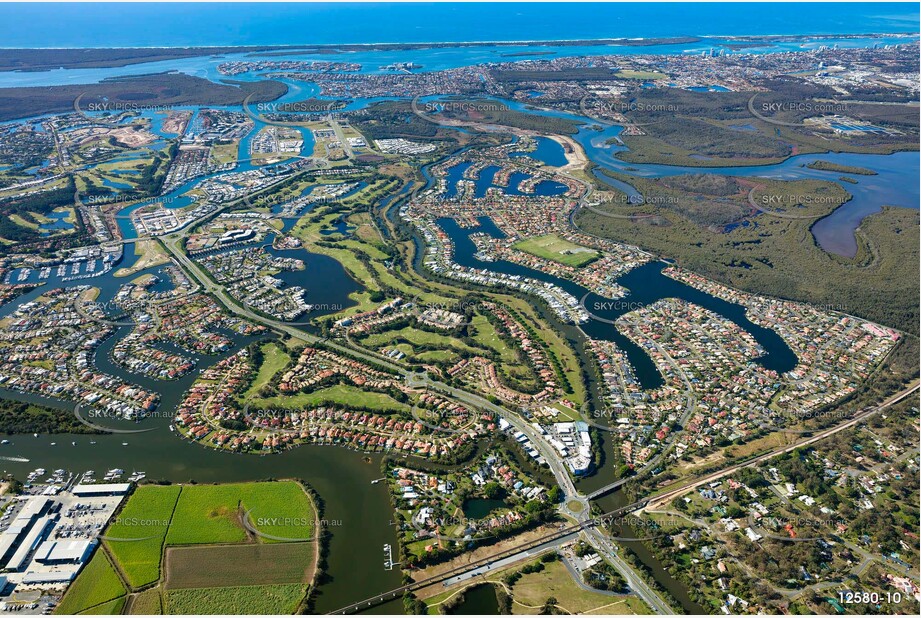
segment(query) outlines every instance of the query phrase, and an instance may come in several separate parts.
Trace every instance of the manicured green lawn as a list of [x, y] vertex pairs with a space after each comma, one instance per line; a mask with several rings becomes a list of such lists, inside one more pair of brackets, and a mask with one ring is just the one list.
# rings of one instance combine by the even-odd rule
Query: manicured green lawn
[[365, 347], [376, 348], [391, 345], [396, 341], [405, 340], [414, 345], [423, 345], [436, 346], [440, 349], [451, 349], [476, 354], [481, 351], [462, 343], [459, 339], [433, 332], [426, 331], [410, 327], [405, 327], [398, 330], [389, 330], [373, 334], [365, 338], [361, 342]]
[[420, 362], [435, 363], [441, 362], [452, 363], [459, 361], [459, 356], [455, 353], [445, 350], [436, 350], [434, 351], [428, 351], [413, 355], [413, 359]]
[[509, 363], [514, 363], [519, 362], [514, 352], [499, 335], [495, 328], [484, 315], [475, 315], [471, 321], [474, 328], [473, 339], [478, 343], [487, 348], [495, 350], [500, 356], [502, 362]]
[[354, 386], [345, 384], [339, 384], [308, 393], [299, 393], [292, 395], [277, 396], [264, 399], [254, 399], [249, 402], [251, 409], [299, 409], [329, 403], [365, 408], [382, 412], [400, 410], [409, 410], [408, 406], [397, 401], [386, 394], [362, 390]]
[[513, 245], [515, 249], [569, 266], [580, 267], [593, 261], [601, 255], [595, 250], [575, 244], [564, 239], [555, 234], [526, 239], [518, 242]]
[[256, 377], [246, 394], [246, 398], [256, 393], [271, 380], [273, 376], [284, 368], [291, 360], [287, 353], [273, 341], [262, 346], [263, 360], [262, 364], [259, 368]]

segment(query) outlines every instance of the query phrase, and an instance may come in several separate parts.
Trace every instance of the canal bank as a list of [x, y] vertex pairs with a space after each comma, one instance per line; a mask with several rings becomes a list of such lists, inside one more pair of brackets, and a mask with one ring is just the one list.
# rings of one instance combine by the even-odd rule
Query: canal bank
[[[400, 570], [385, 570], [382, 549], [384, 544], [397, 542], [386, 484], [371, 484], [380, 474], [381, 456], [332, 446], [305, 446], [278, 454], [261, 456], [216, 450], [184, 440], [168, 429], [171, 418], [146, 419], [139, 427], [154, 430], [136, 434], [85, 435], [67, 434], [45, 435], [3, 435], [10, 443], [0, 447], [0, 469], [21, 479], [38, 467], [54, 470], [59, 468], [75, 472], [121, 468], [127, 471], [144, 471], [150, 480], [165, 480], [175, 483], [221, 483], [284, 478], [302, 478], [319, 493], [325, 504], [325, 519], [342, 524], [330, 527], [328, 569], [329, 581], [320, 584], [315, 611], [324, 613], [400, 585]], [[9, 458], [24, 458], [27, 462], [13, 461]]]
[[[648, 536], [648, 529], [638, 530], [623, 518], [611, 532], [615, 537], [619, 537], [617, 543], [630, 551], [652, 580], [673, 597], [687, 614], [709, 614], [706, 610], [690, 598], [687, 586], [670, 574], [667, 570], [644, 543], [644, 541], [623, 539], [638, 539]], [[598, 505], [602, 512], [609, 512], [627, 505], [633, 502], [622, 490], [618, 490], [597, 500], [593, 503]], [[623, 550], [620, 556], [624, 557]]]
[[[381, 457], [334, 446], [307, 446], [272, 455], [235, 454], [189, 442], [171, 429], [173, 414], [184, 393], [199, 375], [198, 370], [173, 381], [161, 381], [134, 374], [113, 363], [108, 352], [133, 329], [123, 325], [99, 345], [94, 352], [94, 365], [100, 370], [161, 393], [159, 409], [139, 423], [106, 419], [103, 426], [135, 432], [118, 434], [21, 434], [0, 436], [9, 443], [0, 446], [0, 470], [22, 480], [35, 468], [63, 469], [78, 473], [120, 468], [126, 471], [144, 471], [148, 479], [182, 483], [221, 483], [280, 478], [300, 478], [315, 488], [325, 503], [327, 520], [342, 523], [330, 528], [328, 580], [320, 585], [315, 610], [323, 613], [400, 585], [400, 571], [384, 569], [382, 545], [397, 543], [386, 484], [370, 484], [380, 476]], [[101, 289], [97, 303], [108, 303], [130, 278], [116, 278], [112, 272], [69, 283], [53, 273], [43, 285], [0, 307], [0, 318], [10, 315], [16, 308], [53, 288], [86, 284]], [[331, 294], [329, 285], [349, 279], [343, 278], [340, 264], [327, 258], [336, 268], [312, 268], [311, 288]], [[245, 337], [219, 329], [234, 342], [230, 349], [219, 355], [197, 354], [196, 370], [207, 368], [260, 337]], [[0, 392], [6, 398], [38, 403], [73, 412], [75, 403], [47, 399], [31, 394], [5, 390]], [[161, 267], [143, 272], [160, 275], [159, 291], [171, 287]], [[129, 266], [137, 259], [128, 244], [123, 266]], [[340, 290], [346, 296], [351, 287]]]
[[662, 385], [664, 380], [652, 360], [644, 350], [618, 331], [613, 322], [623, 315], [667, 298], [675, 298], [699, 305], [729, 320], [751, 334], [764, 350], [764, 354], [755, 361], [767, 369], [782, 373], [793, 369], [797, 362], [795, 354], [775, 331], [754, 324], [746, 316], [745, 307], [722, 300], [661, 274], [666, 265], [662, 262], [652, 262], [634, 269], [618, 279], [618, 283], [630, 291], [620, 302], [612, 302], [573, 282], [523, 266], [502, 260], [485, 263], [476, 258], [477, 249], [469, 235], [482, 232], [499, 239], [504, 235], [489, 218], [481, 217], [477, 228], [462, 228], [452, 219], [440, 219], [436, 222], [449, 235], [454, 247], [453, 262], [465, 267], [500, 272], [514, 277], [529, 278], [555, 285], [578, 299], [585, 299], [584, 305], [596, 318], [580, 326], [590, 338], [614, 341], [627, 355], [643, 388], [651, 390]]

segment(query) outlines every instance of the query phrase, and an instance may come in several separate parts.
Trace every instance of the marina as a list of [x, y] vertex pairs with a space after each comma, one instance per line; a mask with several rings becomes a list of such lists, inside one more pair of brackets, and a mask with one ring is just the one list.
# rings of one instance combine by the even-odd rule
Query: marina
[[[53, 611], [43, 595], [32, 608], [18, 597], [30, 581], [70, 582], [94, 554], [121, 584], [122, 594], [78, 609], [137, 613], [141, 596], [156, 589], [158, 610], [169, 614], [192, 589], [225, 600], [258, 583], [268, 592], [245, 607], [254, 612], [272, 595], [292, 594], [297, 612], [498, 613], [508, 609], [560, 613], [822, 613], [844, 586], [899, 585], [917, 551], [902, 530], [911, 519], [912, 441], [903, 436], [905, 382], [898, 366], [910, 333], [892, 290], [876, 285], [892, 311], [806, 302], [803, 290], [764, 282], [788, 264], [785, 253], [762, 254], [786, 215], [821, 214], [800, 227], [793, 253], [805, 247], [829, 261], [819, 276], [846, 268], [873, 293], [873, 278], [904, 261], [867, 229], [883, 219], [899, 234], [920, 203], [918, 151], [906, 149], [905, 100], [916, 98], [915, 19], [857, 5], [803, 7], [797, 17], [758, 5], [676, 10], [668, 19], [645, 19], [644, 7], [598, 5], [589, 20], [580, 8], [390, 6], [319, 6], [310, 25], [289, 8], [243, 5], [187, 7], [179, 26], [175, 7], [165, 7], [142, 28], [98, 33], [98, 23], [70, 6], [29, 22], [44, 26], [27, 41], [12, 27], [0, 88], [48, 88], [49, 100], [77, 85], [87, 90], [58, 113], [42, 99], [28, 117], [0, 121], [0, 175], [9, 196], [0, 311], [0, 393], [11, 407], [0, 443], [0, 470], [26, 490], [1, 505], [10, 581], [18, 586], [15, 609]], [[93, 554], [97, 536], [134, 487], [177, 492], [168, 518], [190, 517], [182, 498], [223, 484], [300, 481], [295, 493], [328, 527], [309, 563], [289, 581], [268, 583], [285, 561], [254, 574], [232, 570], [260, 559], [252, 547], [302, 551], [301, 543], [252, 544], [249, 496], [214, 506], [206, 515], [225, 559], [192, 565], [194, 544], [180, 538], [196, 526], [164, 527], [152, 579], [137, 586], [112, 540]], [[843, 519], [834, 542], [791, 553], [792, 527], [767, 519], [799, 510]], [[769, 107], [799, 94], [810, 101], [841, 99], [855, 108], [815, 117]], [[792, 185], [800, 192], [775, 210], [759, 207], [760, 186], [779, 194]], [[214, 26], [216, 10], [246, 26], [231, 43]], [[82, 544], [55, 549], [41, 516]], [[871, 511], [893, 522], [894, 541], [865, 518]], [[722, 274], [688, 262], [691, 250], [726, 268]], [[215, 523], [230, 512], [227, 529], [247, 540], [238, 549]], [[636, 515], [620, 524], [593, 520], [598, 513]], [[16, 524], [20, 506], [36, 509], [27, 526]], [[105, 516], [92, 532], [83, 524], [93, 509]], [[210, 586], [211, 571], [230, 573], [223, 586]], [[808, 210], [817, 195], [835, 207]], [[601, 211], [618, 223], [585, 221]], [[723, 243], [712, 252], [696, 233]], [[61, 47], [87, 48], [81, 61]]]

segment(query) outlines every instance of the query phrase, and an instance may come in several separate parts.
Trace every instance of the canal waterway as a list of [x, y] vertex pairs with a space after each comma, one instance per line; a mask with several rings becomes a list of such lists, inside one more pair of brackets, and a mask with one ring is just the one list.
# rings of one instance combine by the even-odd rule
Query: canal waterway
[[[539, 108], [539, 99], [530, 98], [525, 102], [496, 99], [513, 109], [528, 113], [572, 120], [580, 124], [574, 139], [584, 148], [589, 159], [602, 168], [633, 176], [658, 177], [682, 174], [706, 173], [788, 180], [821, 179], [836, 183], [853, 196], [850, 200], [811, 227], [818, 245], [827, 251], [852, 258], [858, 249], [854, 232], [864, 218], [886, 206], [919, 208], [919, 182], [904, 182], [921, 176], [921, 156], [916, 152], [902, 152], [889, 155], [875, 155], [848, 153], [820, 153], [793, 156], [778, 164], [758, 166], [703, 167], [626, 163], [616, 156], [628, 149], [618, 139], [623, 127], [599, 122], [579, 115]], [[222, 57], [192, 58], [103, 69], [72, 69], [31, 73], [0, 73], [0, 85], [25, 85], [22, 80], [39, 80], [46, 83], [92, 83], [109, 77], [152, 72], [157, 65], [169, 64], [169, 70], [182, 71], [216, 81], [225, 79], [216, 69], [220, 63], [232, 60], [253, 60], [246, 54], [230, 54]], [[403, 58], [419, 53], [437, 57], [442, 64], [422, 63], [427, 71], [475, 64], [483, 50], [475, 47], [441, 49], [437, 52], [410, 50]], [[857, 182], [842, 182], [840, 172], [808, 169], [805, 165], [818, 159], [877, 171], [875, 176], [848, 176]], [[319, 91], [316, 84], [272, 77], [286, 85], [288, 92], [273, 103], [288, 103], [316, 97]], [[550, 166], [565, 164], [561, 146], [546, 138], [538, 138], [538, 149], [529, 155]], [[198, 183], [217, 174], [195, 178], [160, 198], [168, 208], [187, 206], [193, 202], [186, 193]], [[266, 123], [256, 117], [255, 128], [241, 141], [238, 155], [240, 161], [234, 172], [260, 168], [252, 162], [249, 147], [253, 138]], [[395, 52], [375, 51], [350, 53], [348, 61], [361, 63], [367, 72], [379, 72], [382, 65], [362, 59], [382, 57]], [[635, 48], [618, 48], [617, 53], [693, 53], [689, 46], [654, 46]], [[146, 111], [141, 114], [151, 119], [151, 129], [160, 139], [150, 148], [161, 149], [170, 135], [162, 131], [164, 114]], [[853, 39], [840, 40], [839, 46], [869, 47], [873, 45], [906, 43], [909, 39]], [[136, 204], [121, 210], [119, 224], [125, 238], [137, 237], [127, 215], [144, 204]], [[476, 183], [475, 196], [482, 197], [491, 185], [495, 170], [486, 169]], [[542, 182], [535, 189], [536, 195], [559, 195], [566, 189], [558, 183]], [[568, 55], [613, 53], [601, 46], [589, 46], [583, 49], [577, 46], [564, 48]], [[346, 109], [360, 109], [379, 101], [393, 100], [385, 97], [351, 99]], [[277, 55], [273, 59], [331, 60], [328, 54]], [[302, 128], [303, 146], [299, 156], [310, 156], [314, 143], [311, 131]], [[257, 81], [265, 78], [269, 70], [247, 72], [233, 78], [242, 81]], [[782, 51], [790, 42], [779, 42], [764, 49], [750, 48], [748, 54]], [[525, 176], [514, 174], [505, 193], [517, 195], [517, 185]], [[595, 175], [631, 194], [637, 193], [626, 183], [619, 183], [599, 174]], [[795, 43], [795, 49], [810, 49], [808, 41]], [[219, 109], [243, 111], [242, 106], [226, 106]], [[496, 55], [497, 48], [486, 47], [488, 55]], [[122, 183], [109, 181], [110, 188], [117, 189]], [[462, 174], [463, 170], [452, 169], [451, 174]], [[194, 107], [175, 107], [196, 111]], [[530, 153], [512, 153], [513, 157]]]
[[[613, 534], [619, 537], [618, 543], [630, 549], [639, 562], [645, 566], [655, 581], [665, 589], [681, 606], [687, 614], [704, 615], [710, 613], [690, 598], [687, 587], [668, 571], [642, 541], [625, 539], [638, 539], [650, 536], [650, 528], [638, 529], [630, 525], [628, 520], [624, 520], [612, 529]], [[626, 494], [619, 490], [595, 501], [603, 512], [609, 512], [627, 505], [632, 502]]]
[[531, 278], [558, 286], [578, 299], [585, 298], [585, 307], [602, 320], [592, 319], [580, 327], [591, 338], [614, 341], [627, 355], [636, 372], [636, 377], [644, 389], [653, 389], [663, 384], [663, 378], [646, 352], [622, 334], [610, 322], [629, 312], [667, 298], [677, 298], [699, 305], [720, 315], [752, 334], [766, 353], [755, 361], [767, 368], [783, 373], [795, 368], [797, 357], [776, 332], [756, 325], [746, 317], [744, 307], [725, 301], [686, 285], [662, 274], [666, 264], [662, 262], [652, 262], [632, 270], [616, 281], [630, 291], [627, 297], [613, 301], [600, 296], [576, 283], [517, 264], [505, 261], [483, 262], [475, 257], [477, 250], [469, 235], [479, 232], [501, 239], [504, 235], [488, 217], [481, 217], [477, 228], [462, 228], [451, 218], [438, 219], [438, 223], [450, 237], [454, 246], [454, 261], [462, 266], [498, 272], [515, 277]]
[[400, 582], [400, 571], [384, 569], [383, 545], [389, 543], [395, 547], [397, 542], [386, 483], [370, 483], [380, 477], [381, 457], [332, 446], [307, 446], [272, 455], [235, 454], [206, 447], [187, 441], [168, 429], [171, 419], [153, 417], [142, 422], [137, 427], [154, 429], [145, 433], [114, 435], [26, 435], [2, 436], [11, 443], [0, 447], [0, 455], [9, 458], [27, 458], [29, 463], [0, 460], [0, 469], [21, 479], [39, 466], [51, 470], [59, 468], [79, 472], [91, 469], [98, 471], [117, 467], [129, 471], [145, 471], [148, 479], [165, 479], [177, 483], [200, 483], [250, 481], [275, 478], [297, 478], [305, 480], [318, 491], [325, 504], [324, 518], [342, 524], [330, 527], [329, 583], [321, 585], [316, 611], [323, 613], [398, 586]]
[[[170, 429], [176, 405], [198, 375], [198, 369], [206, 368], [257, 339], [220, 331], [235, 342], [224, 355], [198, 355], [196, 371], [174, 381], [158, 381], [128, 371], [113, 363], [108, 354], [119, 340], [131, 333], [131, 326], [123, 326], [98, 346], [93, 357], [96, 368], [162, 394], [159, 409], [150, 417], [140, 422], [106, 420], [93, 422], [118, 429], [147, 430], [140, 433], [97, 435], [73, 434], [3, 435], [10, 442], [0, 447], [0, 469], [21, 479], [37, 467], [75, 471], [118, 469], [146, 472], [148, 479], [163, 479], [178, 483], [203, 483], [245, 481], [275, 478], [300, 478], [311, 484], [324, 499], [327, 520], [342, 523], [330, 528], [329, 582], [322, 585], [316, 608], [321, 614], [399, 585], [400, 571], [384, 569], [383, 544], [397, 544], [386, 484], [370, 484], [380, 476], [381, 455], [367, 455], [341, 447], [309, 446], [267, 456], [235, 454], [194, 444]], [[48, 290], [61, 286], [90, 285], [101, 289], [96, 303], [110, 302], [120, 286], [134, 277], [114, 277], [116, 268], [131, 266], [137, 258], [128, 243], [123, 261], [108, 274], [66, 283], [56, 275], [56, 266], [44, 285], [0, 307], [0, 319]], [[360, 287], [344, 273], [340, 264], [326, 256], [311, 256], [307, 270], [289, 280], [290, 284], [303, 283], [324, 294], [324, 299], [342, 303], [341, 296], [330, 296], [330, 290], [337, 285], [339, 295]], [[73, 404], [3, 389], [0, 395], [73, 411]], [[172, 287], [162, 268], [147, 270], [161, 277], [156, 289], [164, 291]], [[280, 255], [291, 257], [294, 252], [280, 251]], [[34, 269], [28, 281], [38, 277]]]
[[[111, 422], [122, 428], [152, 429], [143, 433], [115, 435], [3, 436], [11, 443], [0, 447], [0, 456], [29, 461], [0, 460], [0, 468], [21, 478], [34, 469], [102, 470], [115, 467], [146, 472], [148, 478], [177, 482], [224, 482], [294, 477], [308, 481], [324, 497], [326, 519], [342, 523], [332, 529], [329, 563], [330, 582], [322, 585], [316, 611], [326, 612], [399, 585], [401, 572], [384, 570], [382, 544], [397, 544], [386, 485], [370, 483], [380, 476], [380, 458], [336, 447], [303, 447], [271, 456], [239, 455], [195, 445], [169, 429], [171, 412], [198, 373], [170, 382], [152, 380], [126, 371], [110, 362], [108, 353], [131, 329], [123, 326], [96, 349], [96, 367], [161, 393], [161, 413], [138, 424]], [[818, 159], [875, 170], [876, 176], [850, 176], [858, 182], [841, 184], [854, 198], [811, 228], [821, 248], [848, 256], [857, 249], [852, 233], [864, 218], [886, 205], [918, 208], [918, 182], [904, 182], [919, 177], [919, 156], [916, 151], [890, 155], [824, 154], [800, 155], [773, 166], [705, 168], [625, 163], [615, 156], [626, 148], [616, 141], [622, 127], [603, 125], [581, 116], [536, 110], [521, 102], [502, 101], [514, 109], [574, 119], [582, 124], [574, 137], [585, 149], [589, 159], [603, 168], [634, 176], [655, 177], [691, 173], [708, 173], [786, 179], [814, 178], [837, 182], [842, 173], [808, 169], [804, 165]], [[716, 298], [661, 275], [664, 264], [656, 262], [635, 269], [618, 281], [631, 292], [622, 303], [611, 303], [576, 284], [507, 262], [484, 263], [476, 259], [469, 233], [479, 230], [500, 238], [501, 233], [489, 219], [482, 219], [477, 229], [461, 229], [451, 220], [440, 221], [454, 242], [457, 263], [552, 282], [578, 298], [585, 297], [586, 308], [605, 320], [613, 320], [629, 311], [664, 298], [681, 298], [716, 312], [751, 333], [766, 352], [757, 362], [780, 372], [794, 368], [797, 358], [774, 331], [751, 324], [742, 307]], [[61, 69], [34, 73], [0, 72], [0, 86], [87, 84], [113, 77], [176, 70], [216, 81], [225, 79], [216, 66], [230, 60], [253, 60], [247, 53], [97, 69]], [[363, 64], [363, 72], [378, 73], [388, 63], [414, 61], [428, 71], [502, 60], [512, 49], [483, 46], [434, 50], [364, 51], [344, 55], [290, 53], [272, 59], [330, 60], [340, 58]], [[308, 302], [329, 305], [349, 303], [348, 294], [361, 288], [335, 260], [301, 250], [270, 252], [306, 260], [308, 269], [279, 274], [286, 284], [306, 287]], [[647, 354], [608, 323], [594, 319], [580, 328], [591, 337], [615, 341], [627, 353], [643, 388], [656, 388], [663, 380]], [[601, 46], [515, 47], [514, 53], [549, 53], [546, 57], [624, 53], [696, 53], [714, 46], [711, 42], [647, 47]], [[1, 318], [53, 286], [86, 284], [101, 288], [99, 302], [111, 300], [120, 285], [132, 278], [115, 278], [111, 274], [65, 283], [53, 273], [42, 287], [0, 307]], [[640, 544], [632, 548], [687, 611], [698, 611], [681, 584], [671, 577]], [[494, 613], [495, 596], [490, 586], [468, 590], [461, 613]], [[561, 146], [550, 139], [538, 138], [538, 150], [524, 154], [554, 167], [565, 164]], [[156, 200], [172, 209], [193, 203], [187, 192], [212, 175], [193, 179]], [[289, 91], [279, 102], [291, 102], [317, 96], [316, 85], [284, 79]], [[830, 42], [779, 42], [745, 51], [753, 53], [806, 49]], [[238, 172], [256, 168], [249, 159], [249, 144], [264, 122], [256, 120], [256, 127], [240, 144]], [[875, 43], [906, 43], [906, 39], [870, 37], [840, 40], [841, 45], [869, 46]], [[496, 167], [482, 170], [474, 194], [482, 197], [493, 184]], [[126, 239], [137, 237], [126, 215], [143, 204], [122, 208], [118, 222]], [[558, 183], [543, 182], [536, 187], [537, 195], [558, 195], [566, 189]], [[601, 499], [605, 510], [626, 504], [626, 498], [619, 491]], [[3, 395], [68, 408], [67, 404], [2, 390]], [[163, 114], [150, 114], [152, 131], [161, 138], [174, 137], [162, 131]], [[502, 191], [514, 195], [525, 175], [518, 173]], [[227, 355], [198, 357], [198, 368], [206, 368]], [[302, 157], [312, 153], [313, 137], [305, 129]], [[384, 98], [352, 100], [348, 109], [359, 109]], [[454, 187], [464, 168], [457, 165], [449, 171], [449, 187]], [[119, 267], [128, 266], [137, 259], [130, 244]], [[233, 335], [232, 353], [253, 340]], [[585, 481], [594, 487], [611, 481], [604, 473]], [[241, 80], [264, 79], [263, 71], [234, 77]], [[157, 289], [169, 289], [162, 269], [151, 270], [163, 279]], [[400, 600], [384, 606], [401, 613]], [[149, 148], [160, 149], [167, 143], [160, 139]], [[635, 191], [628, 182], [618, 188]], [[122, 182], [108, 182], [117, 191]], [[222, 108], [242, 111], [240, 105]], [[614, 446], [606, 439], [606, 453]], [[539, 105], [539, 96], [528, 101]]]

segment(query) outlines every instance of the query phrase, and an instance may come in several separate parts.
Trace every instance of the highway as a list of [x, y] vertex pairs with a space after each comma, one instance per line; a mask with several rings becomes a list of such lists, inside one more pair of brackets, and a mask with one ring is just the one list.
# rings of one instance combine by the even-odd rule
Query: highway
[[[578, 492], [568, 471], [551, 446], [525, 419], [493, 403], [481, 395], [434, 380], [426, 373], [413, 372], [367, 351], [308, 333], [296, 326], [268, 318], [238, 304], [194, 262], [182, 250], [183, 234], [172, 234], [162, 239], [165, 247], [186, 272], [231, 312], [312, 345], [320, 344], [348, 356], [386, 367], [403, 377], [408, 385], [436, 390], [470, 406], [495, 413], [527, 436], [546, 461], [565, 496], [560, 511], [579, 522], [545, 537], [472, 564], [464, 565], [439, 576], [415, 582], [340, 609], [332, 613], [347, 613], [391, 599], [406, 592], [452, 578], [464, 579], [492, 570], [489, 565], [516, 555], [523, 556], [540, 545], [553, 542], [567, 535], [584, 533], [586, 540], [622, 574], [632, 590], [658, 614], [675, 613], [665, 600], [647, 584], [645, 580], [618, 556], [614, 543], [598, 525], [604, 518], [643, 509], [650, 500], [646, 499], [605, 514], [599, 518], [590, 518], [590, 499], [607, 493], [637, 477], [622, 479], [586, 496]], [[747, 461], [729, 467], [699, 479], [690, 481], [654, 497], [655, 505], [661, 505], [700, 486], [799, 447], [808, 445], [855, 425], [867, 417], [900, 401], [919, 389], [917, 383], [879, 405], [859, 412], [853, 419]], [[666, 455], [668, 446], [640, 471], [643, 476]], [[578, 502], [581, 508], [574, 511], [568, 506], [573, 501]]]
[[[702, 478], [685, 482], [681, 487], [670, 490], [651, 499], [647, 498], [588, 520], [562, 529], [546, 536], [498, 554], [503, 558], [537, 546], [543, 542], [554, 540], [564, 535], [579, 531], [590, 533], [600, 524], [604, 524], [608, 518], [618, 517], [629, 513], [648, 509], [655, 510], [663, 504], [700, 486], [733, 473], [742, 468], [752, 466], [779, 455], [816, 442], [855, 425], [876, 413], [880, 412], [905, 399], [918, 391], [919, 385], [917, 381], [877, 406], [871, 407], [858, 413], [854, 418], [812, 436], [805, 436], [791, 444], [784, 447], [780, 447], [744, 463], [735, 465]], [[419, 581], [339, 609], [330, 614], [349, 613], [396, 597], [407, 591], [411, 591], [479, 568], [490, 561], [501, 559], [496, 556], [452, 570], [443, 575]], [[605, 550], [604, 555], [618, 567], [623, 563], [615, 553], [610, 554]], [[669, 609], [657, 608], [652, 604], [654, 611], [661, 613], [675, 613]], [[638, 582], [627, 580], [631, 588]], [[605, 536], [605, 543], [610, 543]]]
[[495, 555], [456, 567], [438, 575], [422, 579], [327, 613], [332, 614], [346, 614], [384, 602], [403, 595], [404, 593], [447, 581], [460, 582], [493, 569], [483, 568], [500, 561], [514, 562], [513, 558], [519, 559], [537, 555], [558, 544], [564, 544], [574, 539], [579, 533], [606, 522], [608, 518], [618, 517], [638, 509], [645, 505], [645, 501], [619, 508], [587, 521], [569, 525], [563, 524], [557, 530], [542, 537], [504, 550]]
[[762, 455], [738, 464], [733, 465], [689, 483], [650, 498], [648, 509], [654, 510], [689, 491], [734, 473], [738, 470], [756, 465], [777, 456], [814, 443], [856, 425], [870, 416], [886, 409], [910, 396], [919, 390], [919, 383], [916, 379], [912, 384], [880, 404], [858, 412], [853, 418], [831, 428], [819, 431], [811, 436], [805, 436], [799, 440], [789, 445], [777, 448]]
[[[563, 462], [559, 460], [551, 445], [544, 440], [530, 424], [516, 414], [512, 414], [481, 396], [431, 379], [427, 374], [411, 372], [384, 359], [342, 344], [310, 334], [294, 326], [266, 318], [238, 304], [228, 296], [223, 287], [211, 280], [181, 249], [182, 235], [174, 234], [164, 239], [164, 245], [186, 272], [199, 283], [205, 291], [213, 295], [231, 312], [311, 344], [320, 344], [348, 355], [377, 364], [383, 364], [402, 375], [410, 386], [430, 388], [450, 395], [460, 401], [473, 407], [490, 411], [505, 419], [518, 430], [527, 435], [548, 464], [565, 496], [562, 502], [561, 510], [581, 523], [588, 522], [590, 506], [587, 498], [578, 492]], [[615, 565], [629, 583], [632, 589], [650, 606], [663, 609], [660, 613], [673, 613], [663, 599], [627, 564], [617, 557]], [[607, 555], [614, 555], [613, 544], [596, 530], [586, 538], [597, 550]], [[574, 512], [567, 506], [574, 500], [580, 503], [581, 508]]]

